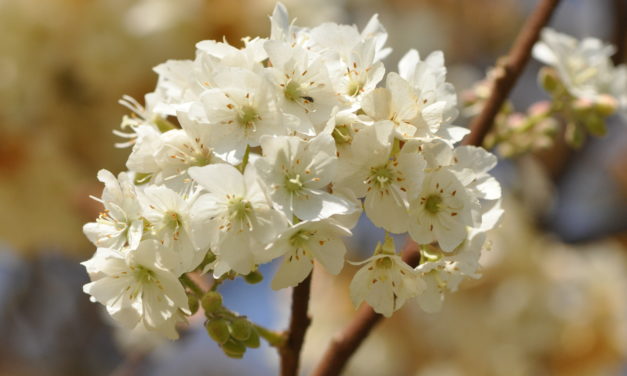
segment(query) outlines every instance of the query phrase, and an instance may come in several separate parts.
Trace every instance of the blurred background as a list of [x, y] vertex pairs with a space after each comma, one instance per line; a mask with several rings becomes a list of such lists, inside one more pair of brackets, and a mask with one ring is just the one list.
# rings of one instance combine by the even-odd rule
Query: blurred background
[[[82, 234], [82, 225], [98, 216], [99, 204], [88, 197], [99, 196], [102, 189], [95, 176], [100, 168], [121, 172], [129, 150], [112, 147], [118, 140], [112, 133], [128, 110], [116, 103], [126, 93], [140, 100], [157, 83], [152, 67], [168, 59], [192, 59], [197, 40], [225, 38], [236, 46], [243, 36], [267, 36], [274, 0], [0, 0], [0, 375], [276, 375], [277, 356], [271, 347], [248, 351], [243, 360], [229, 360], [205, 334], [201, 318], [193, 319], [178, 342], [163, 341], [144, 333], [127, 333], [114, 328], [99, 305], [91, 303], [81, 289], [88, 277], [79, 262], [88, 259], [95, 249]], [[448, 296], [441, 314], [428, 315], [412, 303], [378, 327], [349, 365], [346, 375], [462, 376], [467, 375], [627, 375], [627, 120], [616, 116], [609, 119], [607, 137], [589, 140], [581, 150], [572, 152], [559, 142], [548, 150], [501, 162], [494, 173], [505, 187], [506, 218], [491, 238], [491, 249], [482, 260], [484, 278], [465, 282], [461, 291]], [[460, 94], [482, 78], [498, 57], [505, 54], [536, 0], [282, 0], [299, 25], [308, 26], [330, 21], [363, 25], [376, 12], [389, 32], [388, 44], [395, 52], [384, 62], [390, 71], [409, 48], [417, 48], [423, 57], [433, 50], [444, 50], [450, 78]], [[317, 271], [314, 277], [312, 311], [315, 320], [306, 338], [304, 370], [316, 363], [331, 336], [355, 314], [348, 297], [348, 283], [356, 268], [348, 266], [339, 278]], [[563, 0], [552, 23], [553, 28], [579, 37], [595, 36], [618, 45], [624, 52], [627, 17], [625, 0]], [[274, 294], [268, 286], [275, 266], [266, 266], [264, 284], [249, 286], [238, 279], [221, 287], [226, 305], [262, 324], [278, 329], [286, 327], [289, 290]], [[548, 98], [535, 83], [539, 64], [531, 62], [511, 97], [517, 110], [524, 112], [531, 103]], [[383, 235], [364, 219], [349, 242], [352, 260], [364, 258]]]

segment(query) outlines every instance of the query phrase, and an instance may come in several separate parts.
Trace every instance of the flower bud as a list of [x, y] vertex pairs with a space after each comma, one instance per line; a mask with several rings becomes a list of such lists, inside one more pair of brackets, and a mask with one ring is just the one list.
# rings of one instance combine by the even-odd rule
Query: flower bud
[[245, 281], [250, 284], [256, 284], [262, 281], [263, 279], [263, 275], [257, 270], [255, 270], [244, 276]]
[[614, 97], [604, 94], [597, 97], [597, 101], [594, 105], [594, 110], [602, 116], [605, 117], [612, 115], [616, 111], [618, 107], [618, 101]]
[[223, 319], [219, 319], [215, 320], [211, 320], [206, 323], [205, 326], [206, 329], [211, 338], [215, 340], [219, 344], [224, 344], [228, 341], [230, 337], [229, 328], [227, 321]]
[[544, 67], [539, 70], [538, 76], [540, 85], [549, 93], [555, 93], [562, 85], [560, 81], [556, 71], [553, 69], [548, 67]]
[[221, 309], [222, 305], [222, 296], [218, 292], [214, 291], [209, 291], [201, 298], [201, 304], [206, 314], [214, 313]]
[[258, 348], [260, 345], [260, 338], [258, 333], [256, 329], [252, 328], [250, 335], [246, 340], [241, 342], [247, 347], [250, 348]]
[[549, 101], [541, 101], [535, 103], [529, 107], [528, 112], [529, 115], [535, 117], [544, 117], [550, 115], [551, 109], [551, 102]]
[[222, 348], [225, 354], [230, 357], [239, 359], [242, 358], [246, 350], [245, 345], [238, 341], [231, 339], [222, 344]]
[[591, 135], [598, 136], [604, 136], [606, 133], [606, 128], [605, 121], [597, 114], [591, 114], [585, 118], [583, 122], [586, 128]]
[[593, 108], [594, 104], [594, 102], [589, 99], [585, 98], [578, 98], [572, 102], [572, 106], [574, 110], [580, 113], [583, 113], [587, 112]]
[[237, 318], [231, 322], [229, 326], [230, 333], [232, 337], [240, 341], [245, 341], [250, 337], [252, 330], [252, 325], [247, 319], [243, 318]]
[[581, 147], [584, 141], [585, 137], [585, 133], [577, 124], [573, 122], [569, 122], [566, 126], [565, 135], [565, 139], [569, 145], [575, 148]]

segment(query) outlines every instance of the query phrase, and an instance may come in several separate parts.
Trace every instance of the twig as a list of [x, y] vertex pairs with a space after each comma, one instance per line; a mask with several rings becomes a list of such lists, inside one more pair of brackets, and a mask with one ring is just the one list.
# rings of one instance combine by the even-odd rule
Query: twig
[[500, 72], [492, 83], [491, 94], [484, 106], [481, 112], [473, 121], [470, 126], [471, 132], [463, 141], [463, 144], [470, 145], [481, 146], [485, 137], [492, 126], [495, 118], [525, 67], [530, 57], [532, 47], [538, 39], [542, 28], [546, 25], [560, 0], [541, 0], [535, 10], [527, 20], [517, 37], [508, 55], [499, 66]]
[[612, 58], [614, 64], [617, 65], [623, 62], [625, 55], [625, 48], [627, 33], [627, 0], [613, 0], [613, 7], [612, 11], [614, 15], [614, 29], [613, 42], [616, 48], [616, 52]]
[[310, 293], [311, 273], [307, 278], [293, 289], [292, 296], [291, 318], [289, 327], [285, 334], [285, 340], [284, 345], [278, 348], [281, 366], [280, 371], [280, 376], [296, 376], [298, 372], [300, 360], [300, 354], [306, 332], [311, 322], [308, 312]]
[[202, 298], [205, 292], [203, 290], [197, 283], [192, 280], [188, 274], [182, 274], [179, 278], [183, 285], [189, 289], [198, 299]]
[[[471, 126], [471, 133], [463, 140], [463, 144], [481, 146], [485, 137], [492, 126], [495, 117], [523, 70], [530, 56], [532, 47], [537, 40], [542, 29], [548, 22], [560, 0], [542, 0], [527, 21], [520, 32], [505, 62], [502, 66], [502, 74], [495, 79], [490, 97], [479, 116], [475, 119]], [[363, 306], [354, 319], [331, 343], [317, 367], [313, 372], [311, 376], [339, 376], [350, 358], [377, 323], [381, 320], [382, 316], [376, 313], [368, 306]], [[416, 243], [409, 240], [403, 250], [403, 258], [410, 266], [415, 267], [419, 262], [419, 255]]]

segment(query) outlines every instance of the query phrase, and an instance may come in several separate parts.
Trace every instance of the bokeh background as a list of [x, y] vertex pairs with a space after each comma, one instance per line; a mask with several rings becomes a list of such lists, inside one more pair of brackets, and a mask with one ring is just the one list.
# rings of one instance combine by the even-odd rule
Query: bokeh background
[[[89, 258], [95, 249], [82, 234], [82, 224], [96, 217], [100, 206], [88, 196], [99, 196], [102, 189], [95, 176], [100, 168], [121, 172], [129, 150], [112, 147], [118, 141], [112, 133], [128, 110], [116, 103], [126, 93], [140, 100], [157, 83], [152, 67], [168, 59], [192, 58], [197, 40], [225, 38], [235, 45], [243, 36], [267, 36], [273, 0], [0, 0], [0, 375], [180, 375], [276, 375], [277, 355], [268, 347], [249, 351], [243, 360], [229, 360], [205, 334], [201, 318], [193, 318], [178, 342], [163, 341], [145, 333], [127, 333], [114, 328], [99, 305], [91, 303], [81, 289], [88, 277], [78, 262]], [[449, 296], [441, 314], [427, 314], [411, 303], [377, 328], [352, 361], [345, 375], [483, 376], [592, 375], [627, 375], [627, 120], [610, 117], [607, 137], [591, 140], [580, 150], [572, 153], [560, 143], [546, 151], [500, 162], [495, 173], [506, 189], [504, 204], [507, 210], [502, 226], [492, 235], [491, 248], [482, 261], [484, 278], [464, 284], [461, 291]], [[363, 25], [376, 12], [389, 32], [388, 44], [395, 50], [385, 63], [390, 71], [408, 48], [417, 48], [423, 56], [434, 50], [444, 50], [451, 79], [460, 94], [481, 79], [497, 58], [505, 53], [536, 0], [283, 0], [299, 25], [310, 26], [329, 21]], [[317, 362], [331, 336], [348, 322], [355, 311], [348, 299], [348, 284], [355, 267], [348, 266], [339, 278], [315, 272], [312, 307], [314, 322], [308, 334], [303, 358], [305, 371]], [[627, 25], [627, 0], [563, 0], [551, 25], [557, 29], [579, 37], [595, 36], [619, 45], [624, 51]], [[290, 292], [272, 293], [267, 283], [275, 266], [268, 265], [264, 284], [249, 286], [238, 279], [221, 287], [227, 306], [277, 330], [286, 326]], [[530, 63], [511, 98], [518, 111], [545, 97], [536, 83], [537, 63]], [[348, 243], [352, 259], [363, 259], [383, 235], [363, 220]]]

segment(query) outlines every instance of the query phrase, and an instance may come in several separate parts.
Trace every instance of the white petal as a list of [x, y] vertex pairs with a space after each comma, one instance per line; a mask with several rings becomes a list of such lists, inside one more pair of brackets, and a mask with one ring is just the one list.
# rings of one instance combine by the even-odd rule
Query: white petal
[[317, 241], [310, 245], [314, 258], [323, 265], [326, 270], [331, 274], [335, 275], [339, 274], [343, 267], [346, 251], [344, 243], [341, 239], [333, 238], [326, 238], [326, 240]]
[[272, 289], [276, 290], [292, 286], [295, 286], [304, 280], [308, 276], [312, 269], [313, 259], [302, 254], [302, 251], [294, 251], [285, 255], [283, 260], [272, 281]]
[[401, 198], [395, 187], [389, 187], [389, 194], [380, 192], [377, 190], [370, 191], [366, 196], [364, 207], [366, 213], [370, 219], [375, 225], [393, 233], [403, 233], [407, 231], [408, 219], [408, 213], [403, 198]]
[[244, 196], [245, 192], [244, 180], [242, 174], [234, 167], [228, 164], [214, 164], [201, 167], [193, 167], [188, 170], [189, 175], [197, 182], [211, 193], [223, 196], [229, 195]]

